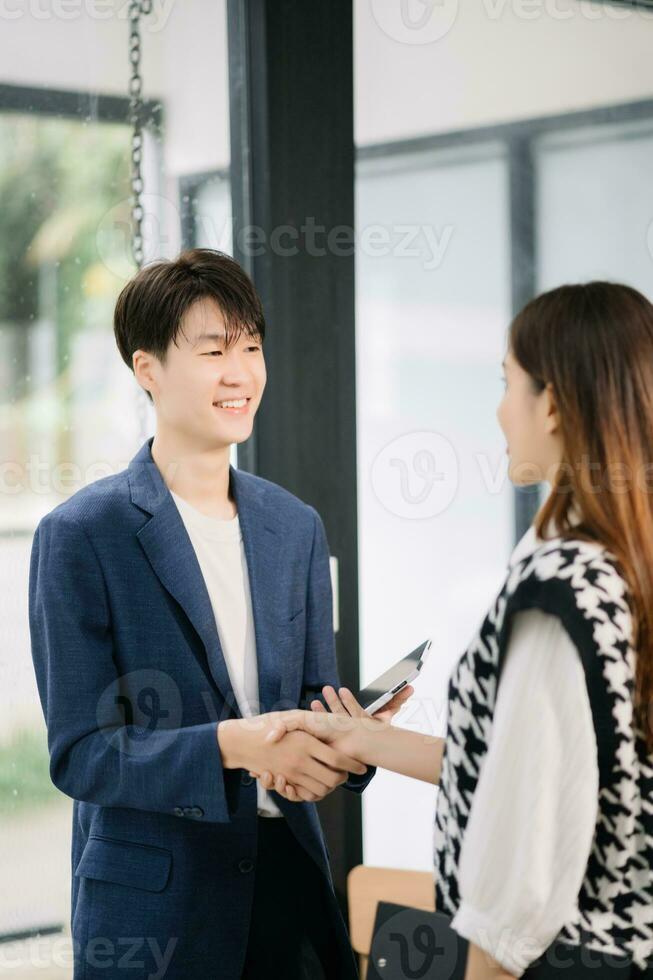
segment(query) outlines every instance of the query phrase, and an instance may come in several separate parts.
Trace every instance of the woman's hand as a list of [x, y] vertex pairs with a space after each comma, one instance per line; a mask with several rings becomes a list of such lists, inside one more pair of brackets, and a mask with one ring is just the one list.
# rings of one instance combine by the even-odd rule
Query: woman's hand
[[[388, 726], [393, 718], [415, 691], [408, 685], [372, 717], [367, 713], [347, 688], [341, 688], [338, 695], [333, 687], [325, 686], [323, 694], [330, 711], [317, 699], [311, 703], [312, 712], [290, 711], [280, 713], [274, 728], [267, 736], [268, 741], [277, 741], [289, 732], [300, 729], [328, 743], [355, 758], [359, 758], [362, 751], [363, 736], [372, 731]], [[268, 790], [272, 789], [292, 802], [299, 802], [301, 798], [296, 788], [281, 774], [274, 775], [268, 770], [259, 773], [250, 771], [250, 775], [259, 779], [262, 786]]]
[[[411, 685], [407, 685], [374, 715], [370, 716], [347, 688], [340, 688], [339, 695], [332, 686], [323, 687], [323, 695], [332, 713], [342, 714], [346, 713], [353, 717], [362, 717], [367, 718], [371, 717], [382, 722], [390, 723], [395, 716], [415, 692]], [[311, 709], [316, 712], [326, 713], [324, 706], [317, 698], [311, 705]]]

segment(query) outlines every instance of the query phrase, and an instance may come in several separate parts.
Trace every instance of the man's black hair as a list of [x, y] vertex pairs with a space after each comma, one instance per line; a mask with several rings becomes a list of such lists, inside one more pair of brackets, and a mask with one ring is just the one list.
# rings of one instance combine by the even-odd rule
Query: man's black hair
[[225, 346], [229, 346], [244, 332], [249, 336], [264, 340], [265, 324], [262, 306], [251, 279], [233, 258], [219, 251], [206, 248], [184, 250], [173, 260], [159, 260], [143, 267], [123, 288], [117, 300], [114, 313], [114, 332], [118, 348], [125, 363], [133, 371], [132, 354], [139, 349], [152, 353], [164, 364], [170, 342], [175, 342], [182, 329], [182, 319], [194, 302], [206, 298], [214, 300], [222, 313], [225, 323]]

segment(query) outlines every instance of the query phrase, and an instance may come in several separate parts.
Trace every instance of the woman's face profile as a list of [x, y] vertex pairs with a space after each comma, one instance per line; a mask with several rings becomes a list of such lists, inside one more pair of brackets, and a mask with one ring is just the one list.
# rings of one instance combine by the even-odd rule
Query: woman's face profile
[[497, 419], [507, 441], [506, 451], [509, 456], [509, 477], [515, 485], [527, 485], [543, 481], [551, 482], [562, 458], [562, 443], [559, 430], [559, 421], [551, 385], [538, 392], [531, 377], [508, 350], [503, 364], [505, 391], [497, 410]]

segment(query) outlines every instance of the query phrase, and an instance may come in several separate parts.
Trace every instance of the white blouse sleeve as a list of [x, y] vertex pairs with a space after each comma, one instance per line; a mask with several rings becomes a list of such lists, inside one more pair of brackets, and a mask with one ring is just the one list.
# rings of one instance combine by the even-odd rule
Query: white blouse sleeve
[[510, 973], [517, 977], [548, 947], [575, 908], [590, 853], [598, 812], [598, 784], [597, 745], [581, 658], [558, 617], [535, 609], [515, 614], [497, 697], [488, 750], [482, 765], [462, 843], [459, 867], [460, 906], [451, 924], [458, 933], [486, 951]]

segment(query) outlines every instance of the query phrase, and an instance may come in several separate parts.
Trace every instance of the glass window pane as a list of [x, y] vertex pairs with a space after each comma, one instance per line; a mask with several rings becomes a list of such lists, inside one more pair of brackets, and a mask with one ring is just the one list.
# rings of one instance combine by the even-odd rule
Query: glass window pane
[[[134, 271], [120, 223], [129, 221], [129, 129], [123, 124], [102, 123], [97, 119], [46, 117], [36, 111], [28, 114], [0, 112], [0, 289], [0, 457], [2, 461], [2, 506], [0, 510], [0, 586], [3, 599], [3, 641], [0, 658], [0, 820], [2, 824], [0, 862], [11, 883], [0, 903], [0, 934], [65, 922], [68, 915], [70, 814], [71, 801], [56, 790], [49, 779], [46, 734], [31, 661], [27, 608], [27, 589], [32, 533], [40, 517], [86, 483], [122, 468], [138, 434], [134, 382], [116, 353], [112, 327], [113, 305], [126, 275]], [[117, 410], [131, 403], [132, 411]]]
[[217, 249], [232, 255], [232, 225], [231, 186], [227, 174], [216, 174], [201, 181], [192, 197], [192, 206], [194, 221], [194, 234], [193, 245], [197, 247], [205, 247]]
[[650, 296], [653, 276], [653, 121], [586, 128], [570, 134], [555, 134], [539, 140], [536, 149], [538, 234], [538, 289], [546, 289], [568, 282], [603, 278], [628, 283]]
[[[361, 681], [367, 683], [429, 635], [434, 639], [430, 660], [420, 679], [415, 716], [402, 715], [402, 725], [441, 734], [444, 728], [445, 686], [448, 674], [487, 606], [487, 597], [499, 586], [512, 543], [512, 489], [506, 474], [505, 444], [494, 414], [501, 395], [500, 369], [510, 311], [507, 166], [502, 148], [488, 144], [471, 150], [363, 162], [357, 176], [357, 365], [361, 635]], [[380, 771], [363, 796], [366, 864], [430, 869], [434, 788]], [[396, 827], [410, 828], [410, 832], [397, 834]]]
[[[81, 4], [67, 16], [53, 9], [19, 10], [0, 40], [3, 83], [0, 87], [0, 447], [0, 586], [2, 598], [2, 641], [0, 645], [0, 860], [6, 887], [0, 897], [0, 937], [47, 926], [64, 927], [48, 952], [43, 939], [36, 951], [25, 944], [14, 952], [22, 975], [56, 980], [72, 975], [69, 938], [71, 800], [54, 788], [49, 777], [46, 733], [31, 662], [27, 598], [29, 563], [33, 532], [40, 518], [84, 485], [124, 468], [153, 428], [154, 414], [116, 348], [113, 332], [113, 310], [118, 293], [136, 268], [131, 255], [131, 132], [128, 121], [129, 27], [126, 4], [95, 12], [96, 4]], [[147, 102], [143, 153], [145, 262], [177, 254], [181, 240], [178, 178], [184, 173], [228, 170], [228, 109], [225, 4], [207, 5], [155, 5], [141, 26], [143, 95]], [[152, 103], [162, 106], [160, 129], [150, 125]]]

